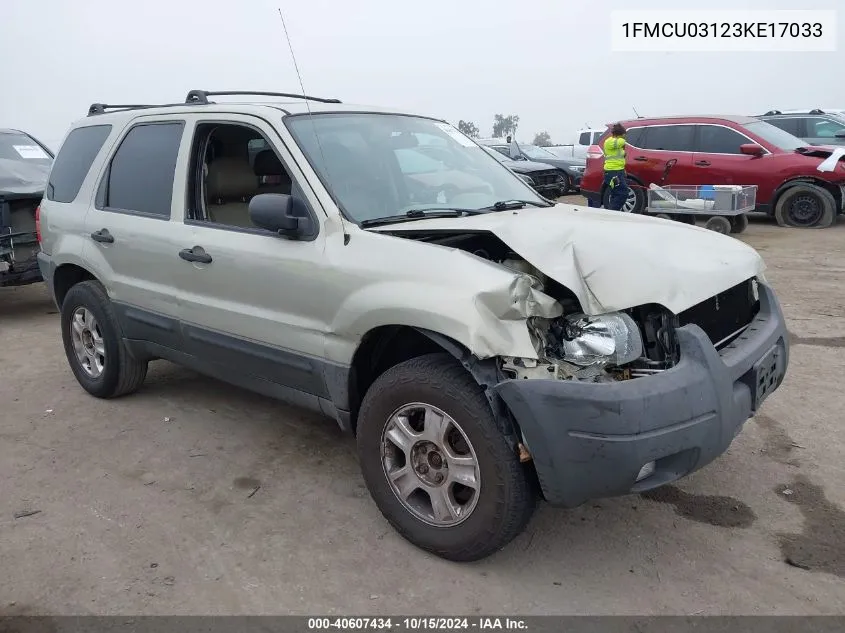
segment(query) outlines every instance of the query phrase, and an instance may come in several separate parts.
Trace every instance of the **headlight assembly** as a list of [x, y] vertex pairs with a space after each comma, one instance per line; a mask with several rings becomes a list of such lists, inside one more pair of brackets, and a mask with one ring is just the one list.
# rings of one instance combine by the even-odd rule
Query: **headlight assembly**
[[579, 366], [612, 365], [619, 366], [633, 361], [643, 355], [643, 344], [640, 332], [635, 321], [627, 313], [610, 313], [592, 317], [581, 314], [562, 318], [562, 328], [558, 352], [563, 360]]

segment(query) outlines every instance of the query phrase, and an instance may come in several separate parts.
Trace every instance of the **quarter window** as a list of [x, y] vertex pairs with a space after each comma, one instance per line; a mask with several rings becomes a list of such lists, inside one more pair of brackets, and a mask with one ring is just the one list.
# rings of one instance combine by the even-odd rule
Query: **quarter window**
[[748, 138], [729, 128], [713, 125], [701, 125], [699, 128], [699, 138], [697, 151], [701, 153], [728, 154], [741, 154], [740, 146], [750, 142]]
[[627, 130], [625, 137], [626, 143], [637, 148], [643, 148], [643, 144], [645, 133], [647, 128], [641, 127], [633, 128]]
[[113, 158], [106, 176], [107, 180], [103, 203], [106, 208], [169, 218], [170, 214], [176, 162], [184, 127], [182, 122], [142, 124], [133, 127], [124, 138]]
[[590, 143], [590, 133], [588, 132], [584, 132], [580, 134], [579, 139], [579, 144], [582, 145], [589, 145]]
[[90, 169], [93, 162], [111, 131], [112, 125], [96, 125], [76, 128], [72, 130], [62, 145], [58, 155], [53, 164], [45, 194], [48, 200], [63, 203], [71, 203], [76, 199], [82, 184]]

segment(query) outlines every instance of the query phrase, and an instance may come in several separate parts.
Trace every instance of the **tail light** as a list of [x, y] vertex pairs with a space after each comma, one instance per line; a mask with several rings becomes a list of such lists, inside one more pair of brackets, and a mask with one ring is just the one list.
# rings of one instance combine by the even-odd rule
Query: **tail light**
[[40, 203], [35, 210], [35, 217], [36, 237], [39, 244], [42, 242], [41, 228], [40, 215]]
[[600, 158], [604, 155], [599, 145], [594, 144], [589, 147], [587, 151], [586, 157], [589, 159], [593, 159]]

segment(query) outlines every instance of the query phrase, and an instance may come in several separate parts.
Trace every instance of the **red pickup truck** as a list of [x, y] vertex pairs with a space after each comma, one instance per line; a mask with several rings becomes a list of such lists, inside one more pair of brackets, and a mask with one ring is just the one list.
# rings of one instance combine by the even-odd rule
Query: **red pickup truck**
[[[641, 213], [646, 205], [646, 189], [651, 184], [704, 185], [736, 184], [741, 185], [757, 185], [756, 211], [773, 215], [781, 226], [823, 228], [830, 226], [845, 209], [845, 155], [828, 171], [820, 171], [819, 166], [838, 148], [826, 146], [808, 146], [804, 141], [759, 119], [742, 116], [685, 116], [678, 117], [643, 118], [621, 122], [627, 129], [626, 172], [631, 188], [623, 211]], [[603, 160], [600, 147], [609, 134], [609, 129], [588, 152], [586, 171], [581, 184], [582, 193], [594, 203], [606, 206], [609, 193], [603, 187]]]

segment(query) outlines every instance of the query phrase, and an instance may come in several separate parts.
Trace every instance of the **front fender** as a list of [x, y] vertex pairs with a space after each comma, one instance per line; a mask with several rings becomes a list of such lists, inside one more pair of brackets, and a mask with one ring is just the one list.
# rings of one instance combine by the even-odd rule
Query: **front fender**
[[[403, 325], [437, 332], [462, 344], [479, 359], [502, 355], [536, 358], [537, 354], [526, 325], [526, 319], [513, 304], [512, 292], [525, 292], [524, 286], [518, 287], [511, 278], [511, 283], [494, 288], [485, 288], [468, 295], [463, 288], [452, 289], [418, 281], [388, 281], [372, 284], [350, 294], [340, 307], [331, 327], [332, 333], [346, 340], [359, 339], [367, 332], [380, 326]], [[536, 290], [532, 295], [541, 307], [546, 305], [548, 297]], [[537, 309], [537, 303], [523, 302], [530, 309]]]

